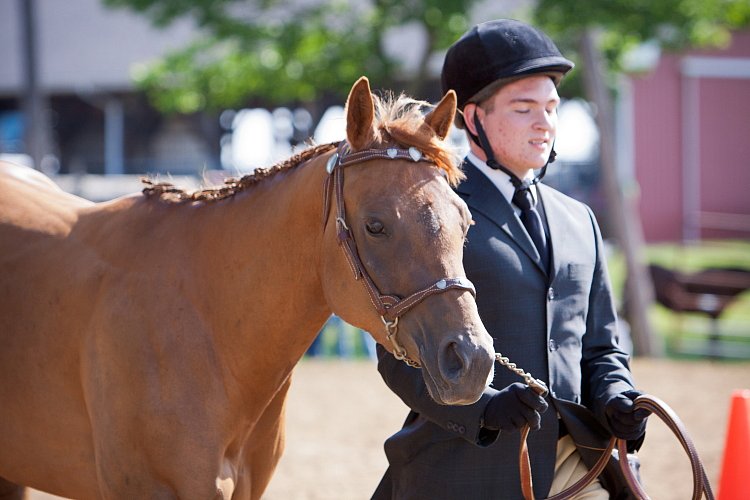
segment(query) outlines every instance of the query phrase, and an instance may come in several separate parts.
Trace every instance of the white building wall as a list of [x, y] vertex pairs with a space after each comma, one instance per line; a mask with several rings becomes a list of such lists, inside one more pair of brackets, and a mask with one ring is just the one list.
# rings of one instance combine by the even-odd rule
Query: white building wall
[[[40, 85], [45, 92], [64, 93], [85, 93], [101, 91], [123, 91], [133, 88], [131, 72], [136, 64], [152, 61], [167, 52], [184, 46], [198, 35], [191, 22], [180, 21], [163, 30], [153, 28], [145, 17], [122, 9], [109, 9], [99, 0], [35, 0]], [[23, 51], [20, 0], [1, 0], [0, 8], [0, 96], [18, 95], [23, 81]]]

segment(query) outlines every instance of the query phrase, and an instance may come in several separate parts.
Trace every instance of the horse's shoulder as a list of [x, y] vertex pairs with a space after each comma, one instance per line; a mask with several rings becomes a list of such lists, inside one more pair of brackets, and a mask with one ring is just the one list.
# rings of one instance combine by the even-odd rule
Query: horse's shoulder
[[18, 193], [28, 198], [40, 200], [46, 199], [65, 200], [67, 205], [90, 206], [92, 202], [63, 191], [55, 182], [43, 173], [27, 166], [8, 162], [0, 161], [0, 196], [5, 196], [12, 192]]
[[0, 162], [0, 219], [3, 224], [15, 225], [40, 230], [53, 227], [59, 229], [68, 226], [76, 219], [79, 210], [93, 206], [92, 202], [65, 192], [61, 189], [48, 177], [42, 173], [29, 167], [8, 162]]
[[46, 189], [55, 189], [59, 190], [59, 187], [48, 177], [41, 172], [27, 166], [11, 162], [4, 161], [0, 161], [0, 177], [7, 181], [10, 180], [28, 185]]

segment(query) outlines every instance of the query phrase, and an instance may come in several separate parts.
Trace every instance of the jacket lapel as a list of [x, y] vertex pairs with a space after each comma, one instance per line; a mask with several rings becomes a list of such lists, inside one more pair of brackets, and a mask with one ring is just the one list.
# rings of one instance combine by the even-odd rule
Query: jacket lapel
[[455, 189], [466, 202], [471, 211], [479, 212], [490, 220], [506, 233], [537, 266], [542, 273], [547, 274], [542, 267], [540, 256], [534, 244], [516, 215], [511, 205], [484, 174], [470, 162], [466, 160], [462, 166], [467, 178]]
[[551, 260], [550, 265], [550, 283], [558, 272], [558, 267], [561, 260], [561, 254], [568, 244], [567, 240], [572, 230], [568, 228], [567, 219], [562, 215], [567, 213], [567, 209], [563, 204], [558, 195], [553, 189], [543, 184], [539, 183], [537, 186], [540, 198], [547, 221], [547, 228], [549, 232], [550, 256]]

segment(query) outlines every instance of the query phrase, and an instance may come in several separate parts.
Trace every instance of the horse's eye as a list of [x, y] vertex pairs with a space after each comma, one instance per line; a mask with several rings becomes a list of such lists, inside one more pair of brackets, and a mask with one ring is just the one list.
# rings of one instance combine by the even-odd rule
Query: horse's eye
[[370, 221], [366, 223], [366, 229], [369, 234], [374, 235], [381, 235], [385, 234], [385, 228], [382, 222], [376, 220]]

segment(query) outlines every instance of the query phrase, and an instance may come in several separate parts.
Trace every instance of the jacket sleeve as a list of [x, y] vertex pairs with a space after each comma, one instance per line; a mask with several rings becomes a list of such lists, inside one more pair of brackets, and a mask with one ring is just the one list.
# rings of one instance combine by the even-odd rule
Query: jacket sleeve
[[596, 259], [592, 284], [589, 294], [589, 300], [585, 334], [583, 339], [581, 367], [582, 371], [584, 402], [594, 413], [599, 421], [609, 428], [604, 409], [607, 402], [616, 395], [634, 388], [632, 377], [629, 366], [629, 355], [620, 348], [617, 326], [617, 316], [600, 231], [594, 215], [587, 206], [596, 241]]
[[496, 441], [499, 431], [490, 430], [483, 427], [483, 416], [486, 405], [492, 396], [499, 391], [490, 387], [485, 388], [483, 393], [478, 401], [472, 404], [463, 406], [439, 404], [432, 399], [423, 380], [421, 369], [413, 368], [398, 360], [381, 346], [377, 345], [378, 359], [378, 370], [388, 387], [414, 412], [423, 416], [442, 428], [478, 446], [488, 446]]

